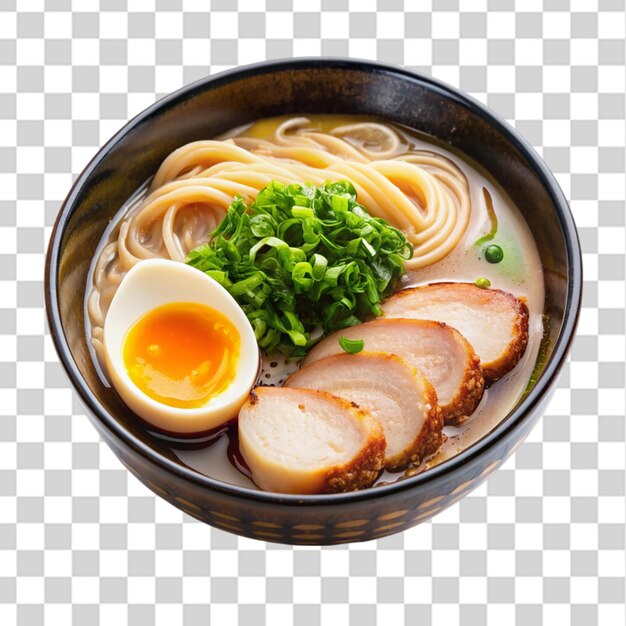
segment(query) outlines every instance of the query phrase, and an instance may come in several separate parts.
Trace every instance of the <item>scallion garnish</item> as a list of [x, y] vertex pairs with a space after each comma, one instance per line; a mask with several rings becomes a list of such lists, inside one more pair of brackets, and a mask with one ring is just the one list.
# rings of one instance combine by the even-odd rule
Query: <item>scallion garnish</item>
[[351, 354], [355, 354], [363, 350], [364, 346], [364, 340], [352, 340], [345, 337], [341, 336], [338, 341], [342, 349], [347, 353]]
[[287, 185], [273, 181], [260, 191], [255, 202], [248, 206], [240, 196], [235, 198], [222, 222], [211, 235], [211, 241], [191, 251], [185, 261], [214, 278], [234, 296], [251, 322], [259, 345], [267, 352], [279, 351], [296, 356], [303, 355], [312, 344], [311, 332], [321, 327], [324, 333], [358, 324], [367, 316], [381, 314], [380, 301], [395, 290], [398, 280], [404, 274], [404, 261], [412, 257], [413, 250], [403, 233], [382, 219], [370, 216], [357, 201], [354, 187], [347, 181], [328, 183], [319, 187], [311, 185]]
[[483, 194], [486, 208], [490, 223], [490, 230], [473, 244], [478, 247], [482, 246], [483, 244], [492, 240], [495, 236], [498, 230], [498, 221], [493, 204], [493, 200], [491, 195], [487, 188], [483, 186]]

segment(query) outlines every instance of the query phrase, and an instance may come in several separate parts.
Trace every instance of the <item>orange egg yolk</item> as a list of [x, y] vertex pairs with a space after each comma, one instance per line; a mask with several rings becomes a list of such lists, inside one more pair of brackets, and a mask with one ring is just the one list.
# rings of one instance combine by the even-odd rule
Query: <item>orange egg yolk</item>
[[216, 310], [202, 304], [181, 302], [167, 304], [156, 308], [142, 316], [128, 331], [124, 340], [123, 355], [124, 364], [131, 379], [140, 390], [158, 402], [177, 408], [196, 408], [204, 405], [212, 398], [223, 392], [234, 379], [240, 350], [240, 334], [230, 320]]

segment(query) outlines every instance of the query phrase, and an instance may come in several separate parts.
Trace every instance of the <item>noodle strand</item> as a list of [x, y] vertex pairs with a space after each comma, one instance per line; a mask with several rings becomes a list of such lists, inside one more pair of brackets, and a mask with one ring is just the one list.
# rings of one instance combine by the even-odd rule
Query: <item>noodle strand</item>
[[152, 180], [147, 194], [122, 221], [113, 240], [104, 247], [96, 263], [93, 288], [88, 298], [87, 307], [92, 327], [92, 342], [97, 351], [101, 350], [102, 329], [108, 307], [125, 273], [142, 259], [161, 257], [183, 262], [191, 249], [207, 241], [237, 194], [250, 202], [272, 179], [288, 184], [322, 184], [327, 181], [348, 180], [355, 186], [358, 200], [371, 214], [385, 219], [404, 232], [414, 247], [414, 257], [405, 262], [406, 269], [419, 269], [443, 259], [458, 243], [470, 221], [469, 185], [464, 175], [452, 161], [434, 152], [413, 150], [393, 127], [382, 123], [362, 122], [338, 126], [326, 133], [314, 128], [306, 117], [291, 118], [277, 126], [271, 138], [263, 139], [247, 136], [235, 136], [224, 141], [216, 140], [196, 141], [178, 148], [165, 159]]

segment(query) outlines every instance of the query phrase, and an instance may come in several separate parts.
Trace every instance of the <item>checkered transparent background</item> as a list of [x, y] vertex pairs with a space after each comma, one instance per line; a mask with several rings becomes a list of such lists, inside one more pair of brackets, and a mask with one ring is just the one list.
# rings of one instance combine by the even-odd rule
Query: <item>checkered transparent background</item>
[[[626, 623], [625, 604], [625, 239], [625, 0], [213, 0], [209, 2], [186, 0], [0, 0], [0, 624], [10, 626], [128, 624], [132, 626], [222, 624], [349, 624], [355, 626], [394, 624], [570, 624], [582, 626]], [[584, 306], [574, 350], [546, 416], [514, 457], [481, 488], [431, 522], [386, 540], [331, 548], [294, 548], [238, 538], [195, 522], [156, 497], [127, 473], [97, 436], [68, 387], [45, 327], [42, 297], [45, 247], [56, 213], [74, 177], [103, 142], [127, 120], [156, 99], [194, 79], [237, 65], [269, 58], [323, 54], [370, 58], [409, 66], [461, 87], [502, 114], [544, 155], [570, 200], [582, 236], [585, 270]]]

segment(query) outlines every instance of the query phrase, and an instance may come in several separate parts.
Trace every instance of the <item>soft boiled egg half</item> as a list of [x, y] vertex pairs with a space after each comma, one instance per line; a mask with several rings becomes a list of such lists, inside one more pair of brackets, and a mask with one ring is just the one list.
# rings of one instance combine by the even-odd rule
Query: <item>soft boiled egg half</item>
[[112, 383], [124, 401], [135, 413], [158, 429], [174, 434], [187, 435], [199, 434], [218, 427], [236, 416], [256, 380], [259, 366], [259, 351], [253, 330], [243, 311], [229, 293], [214, 280], [197, 269], [178, 262], [159, 259], [138, 262], [125, 276], [112, 301], [104, 323], [104, 349], [106, 364]]

